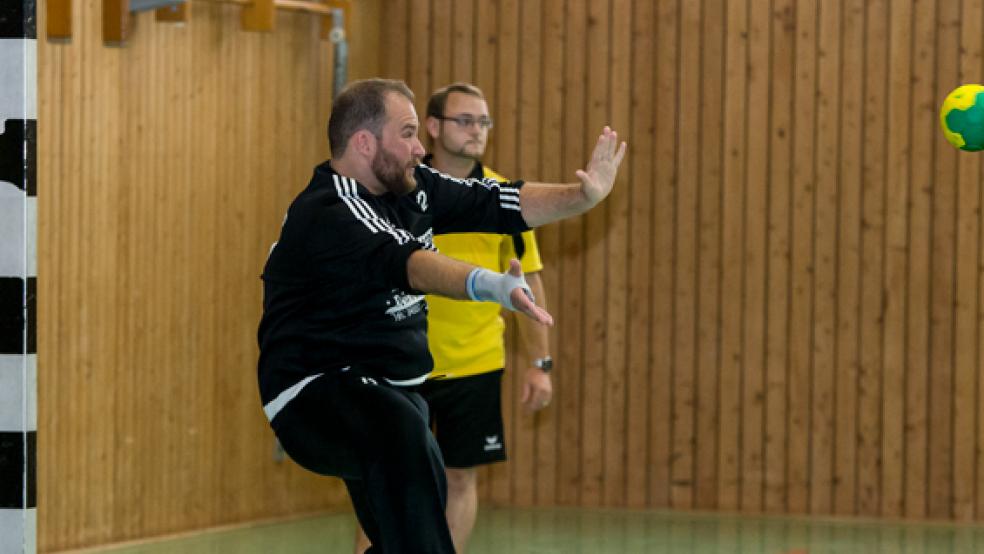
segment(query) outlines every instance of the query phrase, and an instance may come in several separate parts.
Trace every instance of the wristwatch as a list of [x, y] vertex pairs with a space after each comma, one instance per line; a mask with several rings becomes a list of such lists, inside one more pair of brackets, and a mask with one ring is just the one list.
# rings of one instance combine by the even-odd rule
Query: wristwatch
[[543, 372], [548, 373], [553, 369], [553, 361], [550, 356], [546, 356], [542, 358], [538, 358], [533, 361], [533, 365], [542, 370]]

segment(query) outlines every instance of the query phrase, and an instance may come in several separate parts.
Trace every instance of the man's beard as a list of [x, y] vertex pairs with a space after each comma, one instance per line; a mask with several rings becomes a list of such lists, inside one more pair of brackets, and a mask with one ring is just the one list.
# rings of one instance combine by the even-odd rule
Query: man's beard
[[408, 175], [406, 170], [419, 164], [419, 160], [414, 159], [410, 165], [401, 164], [398, 159], [383, 148], [379, 148], [372, 161], [371, 168], [378, 181], [389, 191], [398, 196], [402, 196], [416, 189], [416, 181], [412, 174]]

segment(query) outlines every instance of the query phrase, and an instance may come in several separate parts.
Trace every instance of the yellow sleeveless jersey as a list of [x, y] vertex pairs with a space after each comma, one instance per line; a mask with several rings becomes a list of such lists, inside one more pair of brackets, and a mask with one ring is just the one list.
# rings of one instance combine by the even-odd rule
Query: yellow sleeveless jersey
[[[441, 296], [427, 295], [428, 313], [428, 338], [430, 351], [434, 359], [434, 369], [429, 378], [459, 378], [493, 371], [505, 367], [504, 329], [505, 324], [500, 314], [501, 307], [497, 303], [452, 300]], [[440, 252], [450, 257], [499, 272], [507, 271], [510, 258], [517, 258], [512, 236], [483, 233], [435, 235], [434, 242]], [[533, 231], [522, 232], [525, 251], [520, 261], [524, 273], [541, 271], [542, 265]], [[483, 177], [504, 181], [508, 180], [479, 164], [470, 177]]]

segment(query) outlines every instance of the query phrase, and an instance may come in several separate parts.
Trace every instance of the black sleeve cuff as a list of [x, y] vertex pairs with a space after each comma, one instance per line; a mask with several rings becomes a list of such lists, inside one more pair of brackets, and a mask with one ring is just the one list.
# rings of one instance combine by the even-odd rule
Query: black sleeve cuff
[[423, 294], [422, 292], [412, 289], [409, 282], [408, 267], [409, 257], [418, 250], [424, 248], [424, 245], [418, 241], [412, 240], [405, 244], [395, 248], [390, 260], [389, 266], [386, 270], [388, 276], [392, 279], [391, 283], [394, 288], [418, 294]]

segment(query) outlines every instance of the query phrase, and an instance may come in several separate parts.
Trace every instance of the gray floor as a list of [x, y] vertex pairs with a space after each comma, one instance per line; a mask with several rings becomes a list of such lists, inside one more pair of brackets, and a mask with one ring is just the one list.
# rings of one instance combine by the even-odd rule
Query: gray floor
[[[481, 512], [468, 554], [556, 554], [663, 553], [686, 554], [854, 554], [936, 554], [984, 552], [984, 527], [940, 524], [909, 524], [863, 521], [827, 520], [816, 518], [778, 518], [721, 516], [678, 512], [563, 509], [487, 509]], [[347, 513], [219, 532], [206, 533], [181, 539], [103, 550], [117, 554], [202, 554], [223, 553], [350, 554], [354, 529], [354, 518]]]

